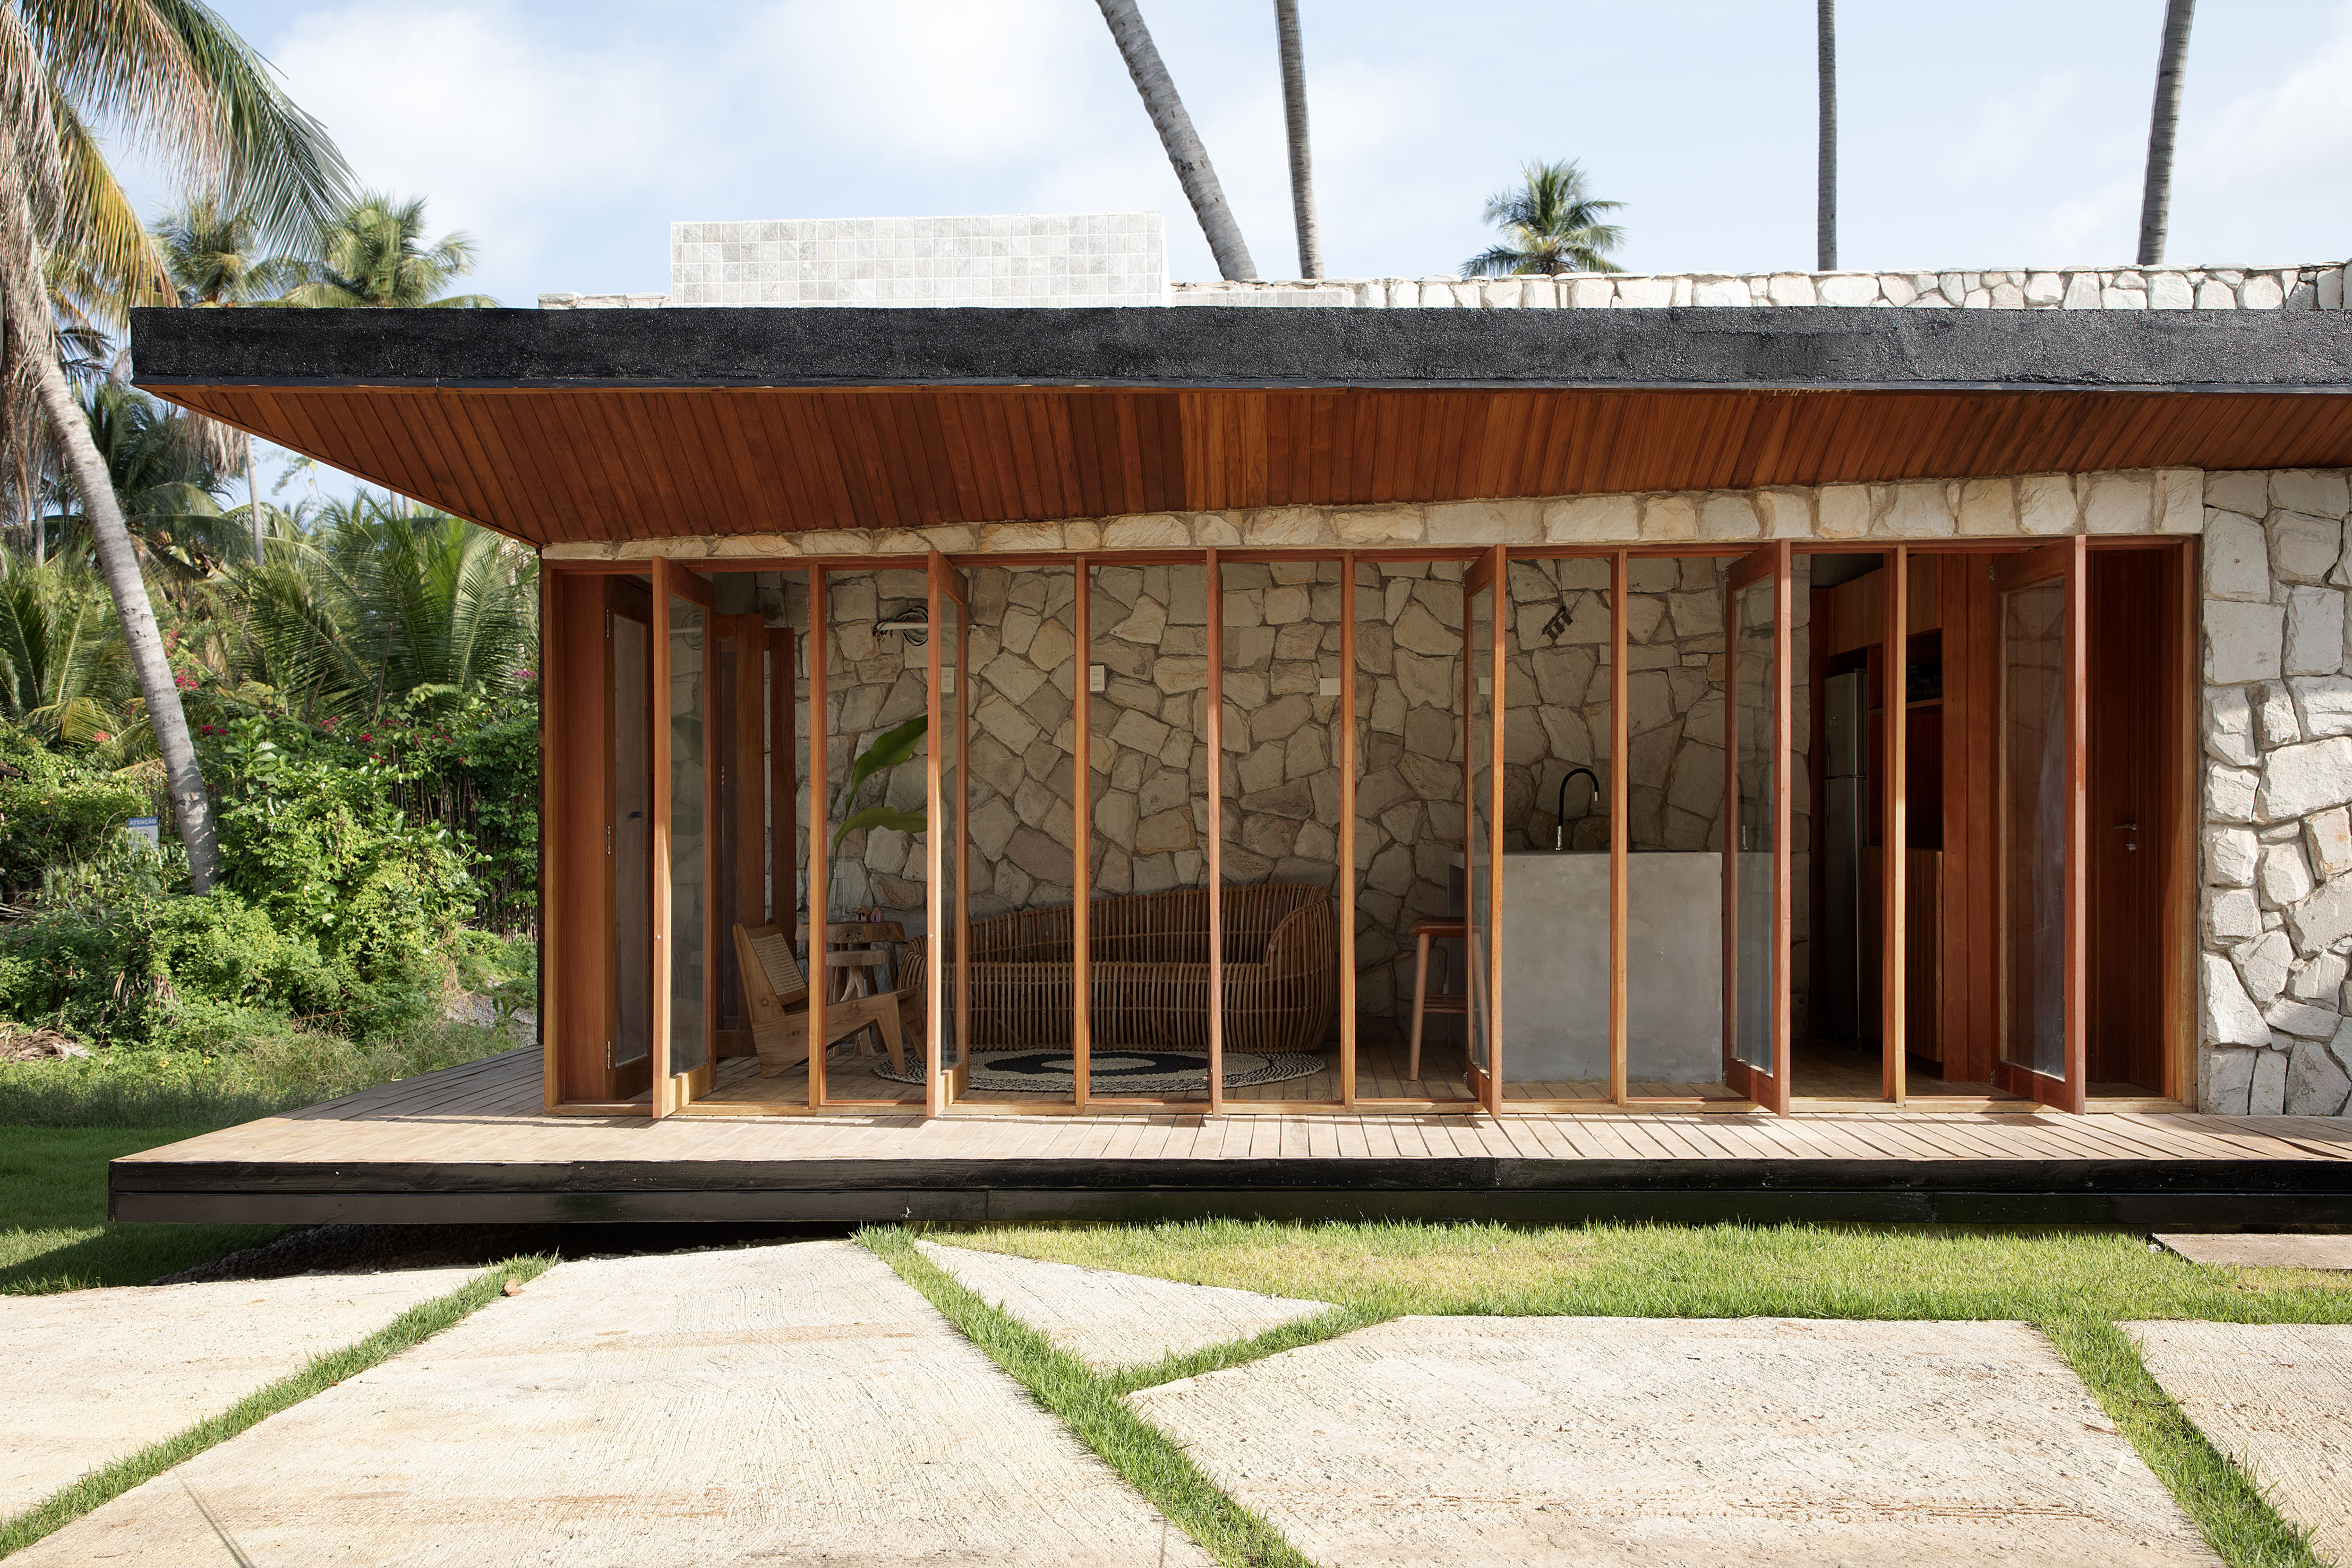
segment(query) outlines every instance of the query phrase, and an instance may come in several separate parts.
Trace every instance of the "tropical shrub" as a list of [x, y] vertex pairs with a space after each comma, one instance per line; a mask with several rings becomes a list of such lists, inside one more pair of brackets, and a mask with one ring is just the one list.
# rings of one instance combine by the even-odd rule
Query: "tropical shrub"
[[147, 788], [133, 776], [103, 771], [70, 756], [52, 751], [16, 725], [0, 723], [0, 886], [10, 903], [17, 902], [40, 886], [51, 866], [87, 859], [124, 838], [130, 819], [154, 810]]

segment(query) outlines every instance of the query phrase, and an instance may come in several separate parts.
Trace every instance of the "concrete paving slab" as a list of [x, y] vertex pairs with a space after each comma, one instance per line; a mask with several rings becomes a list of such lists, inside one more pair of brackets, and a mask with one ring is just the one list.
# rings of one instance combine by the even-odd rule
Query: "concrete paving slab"
[[1408, 1317], [1241, 1366], [1135, 1393], [1129, 1404], [1181, 1443], [1215, 1482], [1328, 1568], [1521, 1564], [1974, 1564], [2075, 1568], [2216, 1563], [2193, 1526], [2041, 1336], [2021, 1323]]
[[1227, 1288], [1197, 1285], [919, 1241], [920, 1252], [971, 1291], [1045, 1335], [1055, 1346], [1099, 1371], [1150, 1365], [1166, 1357], [1246, 1338], [1334, 1310], [1330, 1304]]
[[2352, 1325], [2147, 1322], [2124, 1324], [2158, 1382], [2215, 1446], [2248, 1472], [2282, 1516], [2311, 1531], [2318, 1552], [2334, 1563], [2352, 1565]]
[[2155, 1240], [2190, 1261], [2209, 1265], [2281, 1268], [2322, 1270], [2352, 1270], [2352, 1235], [2299, 1234], [2156, 1234]]
[[310, 1359], [364, 1339], [413, 1306], [461, 1288], [478, 1270], [439, 1269], [360, 1275], [309, 1276], [270, 1281], [100, 1289], [37, 1296], [0, 1296], [0, 1388], [5, 1388], [6, 1420], [0, 1427], [0, 1518], [23, 1511], [95, 1469], [228, 1408], [247, 1395], [300, 1370]]
[[557, 1564], [673, 1568], [759, 1560], [856, 1568], [924, 1564], [1208, 1568], [1209, 1561], [877, 1259], [852, 1242], [829, 1242], [568, 1263], [422, 1345], [282, 1414], [126, 1494], [20, 1555], [20, 1564], [177, 1565], [226, 1559], [185, 1490], [183, 1477], [254, 1563], [315, 1565]]

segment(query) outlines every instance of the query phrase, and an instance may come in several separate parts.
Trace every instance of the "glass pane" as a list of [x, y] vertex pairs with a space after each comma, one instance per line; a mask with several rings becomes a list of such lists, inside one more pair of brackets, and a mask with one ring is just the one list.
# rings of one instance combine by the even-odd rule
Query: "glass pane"
[[651, 736], [649, 727], [649, 628], [641, 621], [617, 614], [613, 617], [614, 807], [613, 836], [614, 1019], [609, 1065], [617, 1068], [644, 1061], [649, 1055], [651, 977]]
[[1735, 1052], [1738, 1061], [1769, 1071], [1774, 1067], [1773, 1008], [1774, 819], [1774, 583], [1768, 578], [1741, 589], [1735, 596], [1736, 826], [1738, 837], [1733, 848], [1735, 884]]
[[1509, 610], [1504, 629], [1506, 656], [1503, 925], [1509, 937], [1502, 959], [1502, 1007], [1510, 1022], [1510, 1044], [1503, 1058], [1505, 1099], [1544, 1101], [1606, 1100], [1611, 1092], [1608, 772], [1611, 617], [1606, 601], [1610, 561], [1590, 558], [1511, 561], [1507, 572]]
[[1491, 582], [1467, 594], [1468, 725], [1465, 742], [1469, 761], [1464, 889], [1467, 932], [1464, 968], [1468, 998], [1467, 1048], [1470, 1061], [1482, 1071], [1490, 1068], [1499, 1022], [1491, 1013], [1490, 965], [1497, 934], [1491, 928], [1492, 835], [1491, 802], [1495, 780], [1492, 756], [1494, 730], [1493, 647], [1495, 591]]
[[940, 777], [938, 811], [927, 835], [941, 847], [941, 869], [929, 929], [937, 931], [942, 988], [939, 1047], [930, 1055], [935, 1069], [944, 1071], [962, 1063], [964, 993], [970, 980], [965, 966], [958, 960], [965, 946], [964, 840], [962, 814], [964, 795], [962, 701], [968, 685], [961, 669], [965, 650], [964, 608], [947, 593], [938, 593], [935, 626], [940, 647], [939, 726], [929, 740], [938, 758]]
[[[835, 1004], [872, 998], [892, 988], [891, 926], [910, 936], [925, 931], [928, 919], [926, 819], [928, 801], [929, 584], [925, 570], [826, 573], [826, 832], [815, 852], [827, 854], [827, 936], [822, 955], [813, 946], [809, 972]], [[825, 1102], [915, 1102], [924, 1098], [924, 1064], [919, 1054], [892, 1062], [880, 1028], [869, 1025], [845, 1036], [829, 1023], [825, 1067]], [[844, 932], [848, 925], [879, 925], [880, 931]]]
[[1096, 1097], [1199, 1101], [1207, 1095], [1207, 976], [1206, 798], [1207, 572], [1202, 563], [1091, 568], [1087, 678], [1090, 687], [1089, 756], [1093, 820], [1089, 835], [1091, 1094]]
[[2000, 768], [2005, 985], [2002, 1049], [2004, 1061], [2056, 1078], [2064, 1074], [2064, 793], [2063, 672], [2065, 589], [2057, 580], [2002, 595]]
[[975, 1075], [962, 1091], [963, 1099], [1033, 1106], [1068, 1103], [1075, 1095], [1073, 1044], [1075, 854], [1076, 585], [1070, 567], [984, 567], [971, 570], [969, 626], [956, 699], [968, 715], [960, 786], [967, 835], [961, 887], [971, 918], [965, 944], [971, 964], [967, 1031]]
[[[1727, 558], [1630, 559], [1627, 570], [1628, 700], [1627, 1079], [1629, 1099], [1733, 1098], [1723, 1074], [1724, 727], [1727, 706], [1726, 616]], [[1594, 606], [1598, 653], [1585, 719], [1606, 767], [1610, 668], [1605, 606]]]
[[[1462, 686], [1463, 562], [1359, 561], [1355, 584], [1358, 781], [1356, 793], [1357, 1094], [1360, 1100], [1425, 1099], [1455, 1103], [1470, 1098], [1465, 1074], [1463, 942], [1454, 937], [1431, 937], [1425, 964], [1413, 928], [1418, 923], [1458, 924], [1463, 914], [1463, 737]], [[1417, 973], [1424, 998], [1453, 998], [1421, 1009], [1419, 1057], [1412, 1051]]]
[[706, 737], [709, 706], [706, 617], [700, 606], [673, 595], [669, 601], [670, 851], [669, 993], [670, 1011], [669, 1071], [674, 1075], [698, 1070], [710, 1062], [706, 1014], [709, 987], [705, 904], [709, 878]]
[[1225, 984], [1224, 1068], [1227, 1095], [1236, 1101], [1337, 1102], [1341, 1096], [1338, 1072], [1338, 942], [1334, 919], [1341, 784], [1334, 725], [1339, 707], [1341, 595], [1340, 565], [1335, 561], [1289, 560], [1268, 563], [1223, 563], [1224, 755], [1221, 766]]

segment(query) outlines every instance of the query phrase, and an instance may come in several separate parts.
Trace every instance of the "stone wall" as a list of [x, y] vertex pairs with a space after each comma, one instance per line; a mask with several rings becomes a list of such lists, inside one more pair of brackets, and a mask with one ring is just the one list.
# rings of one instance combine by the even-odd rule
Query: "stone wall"
[[2352, 939], [2352, 653], [2347, 653], [2347, 592], [2352, 579], [2346, 528], [2352, 496], [2346, 471], [2282, 471], [2207, 475], [2203, 619], [2205, 781], [2200, 1107], [2226, 1113], [2342, 1115], [2352, 1086], [2352, 991], [2345, 985]]
[[551, 546], [541, 553], [549, 559], [710, 559], [720, 570], [727, 557], [967, 554], [1221, 548], [1314, 549], [1759, 540], [1767, 538], [1916, 539], [2088, 534], [2197, 534], [2204, 524], [2200, 471], [2177, 468], [1698, 492], [1664, 492], [1347, 507], [1302, 506], [1213, 512], [1159, 513], [1055, 522], [962, 523], [916, 529], [849, 529], [579, 542]]
[[2343, 308], [2345, 266], [2225, 266], [2150, 268], [2087, 267], [1821, 273], [1631, 275], [1590, 274], [1493, 279], [1446, 277], [1180, 283], [1171, 286], [1171, 305], [1330, 308], [1516, 308], [1808, 307], [2049, 309], [2203, 309]]

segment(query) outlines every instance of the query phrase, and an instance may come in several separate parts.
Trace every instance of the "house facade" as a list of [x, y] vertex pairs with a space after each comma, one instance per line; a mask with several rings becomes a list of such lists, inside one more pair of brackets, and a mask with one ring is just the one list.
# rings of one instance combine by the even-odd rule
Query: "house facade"
[[[1657, 1106], [1754, 1113], [1870, 1104], [2343, 1115], [2352, 1091], [2351, 329], [2339, 267], [1167, 285], [1152, 226], [1104, 216], [678, 226], [667, 297], [548, 297], [538, 313], [142, 313], [140, 385], [533, 544], [545, 585], [545, 1103], [557, 1113], [739, 1116], [852, 1110], [1528, 1111]], [[797, 1052], [763, 1050], [758, 985], [795, 967]], [[875, 989], [906, 995], [898, 1031], [827, 1027]]]

